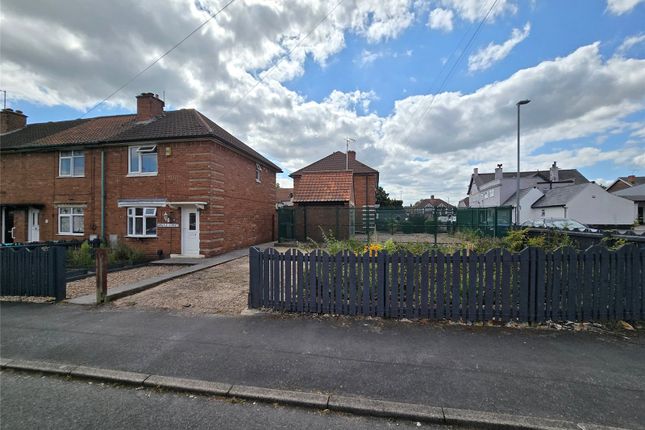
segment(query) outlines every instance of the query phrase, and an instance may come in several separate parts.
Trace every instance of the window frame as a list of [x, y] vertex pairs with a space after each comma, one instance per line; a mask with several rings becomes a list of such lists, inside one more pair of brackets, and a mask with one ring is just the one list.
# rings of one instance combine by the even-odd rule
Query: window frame
[[[134, 145], [128, 146], [128, 177], [143, 176], [158, 176], [159, 167], [158, 163], [159, 159], [158, 154], [158, 146], [155, 144], [151, 144], [149, 145]], [[143, 165], [141, 153], [154, 153], [156, 156], [156, 170], [153, 172], [146, 172], [142, 171]], [[137, 156], [138, 170], [134, 171], [132, 169], [132, 152], [136, 147]]]
[[[82, 177], [85, 177], [85, 150], [69, 150], [67, 151], [59, 151], [59, 172], [58, 176], [61, 178]], [[74, 174], [75, 168], [75, 159], [83, 158], [83, 170], [82, 174], [78, 175]], [[63, 159], [70, 159], [70, 167], [69, 174], [64, 174], [62, 170]], [[62, 155], [65, 153], [70, 153], [70, 155]]]
[[[84, 236], [85, 234], [84, 230], [85, 216], [85, 206], [69, 206], [62, 206], [58, 207], [57, 214], [57, 234], [67, 236]], [[82, 223], [83, 231], [79, 232], [74, 232], [74, 219], [79, 217], [83, 218], [82, 219]], [[69, 218], [69, 231], [62, 231], [61, 226], [61, 218]], [[61, 211], [69, 208], [69, 213], [65, 214], [61, 213]], [[74, 213], [74, 210], [80, 210], [82, 213]]]
[[[150, 207], [134, 206], [126, 208], [126, 217], [127, 221], [126, 230], [126, 237], [139, 238], [158, 238], [157, 229], [157, 207]], [[136, 219], [142, 219], [142, 233], [137, 235], [136, 231]], [[154, 219], [154, 234], [149, 234], [147, 233], [149, 229], [148, 224], [148, 219]], [[141, 209], [141, 214], [137, 215], [137, 209]]]
[[256, 163], [256, 172], [255, 179], [257, 183], [261, 183], [261, 179], [262, 167], [259, 163]]

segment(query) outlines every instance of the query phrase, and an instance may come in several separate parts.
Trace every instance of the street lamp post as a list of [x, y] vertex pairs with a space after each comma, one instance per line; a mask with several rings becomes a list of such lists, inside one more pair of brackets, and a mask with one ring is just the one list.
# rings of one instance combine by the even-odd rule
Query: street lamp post
[[531, 101], [527, 99], [525, 100], [521, 100], [516, 103], [517, 109], [517, 167], [516, 190], [516, 198], [515, 221], [515, 225], [519, 225], [520, 207], [520, 106], [527, 104]]

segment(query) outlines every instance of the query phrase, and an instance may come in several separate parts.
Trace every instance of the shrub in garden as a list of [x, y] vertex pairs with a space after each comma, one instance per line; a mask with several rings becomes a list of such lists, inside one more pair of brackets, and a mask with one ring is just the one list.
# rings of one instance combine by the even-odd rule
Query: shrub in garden
[[412, 223], [410, 221], [406, 220], [400, 223], [401, 231], [406, 234], [409, 234], [413, 232], [414, 227]]
[[78, 248], [69, 249], [67, 254], [68, 264], [71, 267], [86, 268], [90, 268], [94, 266], [94, 259], [92, 254], [92, 250], [91, 246], [88, 241], [84, 241]]
[[425, 230], [425, 225], [426, 219], [424, 215], [422, 214], [413, 214], [409, 216], [408, 220], [412, 225], [412, 232], [417, 233], [423, 233]]

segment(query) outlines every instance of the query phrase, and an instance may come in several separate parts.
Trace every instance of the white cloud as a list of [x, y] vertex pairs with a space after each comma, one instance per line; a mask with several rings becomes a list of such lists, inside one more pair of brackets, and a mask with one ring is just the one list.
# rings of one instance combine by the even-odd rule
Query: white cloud
[[645, 42], [645, 34], [640, 34], [625, 38], [625, 39], [621, 44], [616, 51], [617, 55], [623, 55], [633, 47], [641, 43]]
[[437, 9], [432, 10], [429, 15], [428, 26], [433, 29], [441, 30], [447, 32], [451, 32], [453, 29], [453, 18], [454, 14], [452, 10], [440, 8], [435, 8]]
[[468, 61], [468, 68], [470, 72], [484, 70], [490, 67], [495, 63], [505, 58], [510, 53], [512, 49], [528, 37], [531, 28], [530, 23], [526, 23], [523, 30], [517, 29], [513, 29], [510, 39], [501, 44], [490, 43], [489, 45], [475, 53], [470, 55]]
[[375, 52], [368, 50], [364, 49], [361, 53], [358, 58], [353, 61], [361, 67], [364, 67], [371, 64], [378, 59], [383, 57], [386, 54], [383, 52]]
[[640, 3], [641, 3], [645, 0], [607, 0], [607, 10], [611, 13], [615, 15], [621, 15], [625, 13], [629, 13], [635, 7]]

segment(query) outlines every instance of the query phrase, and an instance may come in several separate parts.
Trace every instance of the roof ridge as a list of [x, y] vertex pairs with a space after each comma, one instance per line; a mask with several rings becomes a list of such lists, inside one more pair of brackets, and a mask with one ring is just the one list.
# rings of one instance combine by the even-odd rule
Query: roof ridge
[[195, 109], [188, 109], [190, 110], [195, 114], [196, 114], [198, 119], [206, 128], [211, 134], [214, 132], [213, 129], [208, 123], [204, 117], [204, 115], [202, 113]]

